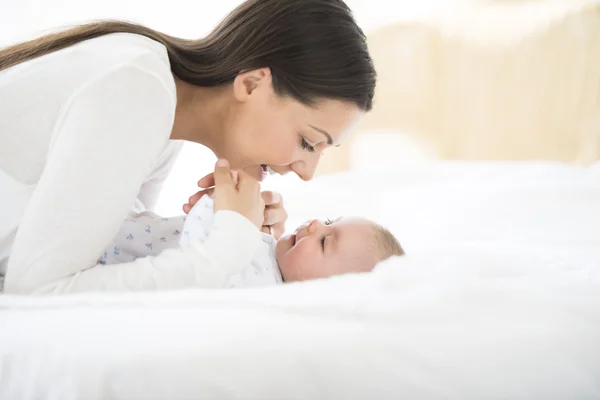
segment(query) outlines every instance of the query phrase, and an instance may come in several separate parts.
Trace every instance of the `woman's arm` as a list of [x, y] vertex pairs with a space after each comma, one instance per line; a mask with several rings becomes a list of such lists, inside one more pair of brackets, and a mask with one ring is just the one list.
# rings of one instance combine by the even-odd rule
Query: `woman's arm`
[[[191, 286], [220, 286], [230, 272], [236, 272], [253, 254], [260, 240], [259, 231], [241, 215], [224, 211], [213, 226], [212, 241], [185, 249], [178, 249], [131, 263], [97, 268], [96, 262], [131, 209], [142, 183], [152, 171], [170, 136], [175, 108], [173, 95], [164, 79], [145, 66], [151, 59], [142, 67], [136, 64], [120, 68], [95, 81], [73, 97], [56, 128], [44, 171], [22, 219], [9, 261], [5, 283], [5, 292], [22, 293], [94, 290], [147, 290]], [[221, 250], [226, 244], [237, 248], [237, 252]]]
[[133, 210], [135, 212], [152, 211], [156, 205], [159, 195], [168, 176], [172, 168], [183, 145], [183, 141], [176, 141], [170, 140], [168, 144], [167, 149], [163, 151], [161, 155], [163, 159], [159, 163], [159, 164], [150, 177], [142, 185], [138, 194]]
[[120, 291], [165, 290], [189, 287], [222, 288], [229, 277], [242, 270], [242, 268], [250, 263], [260, 244], [260, 231], [248, 219], [233, 211], [217, 211], [209, 236], [204, 242], [192, 241], [189, 246], [165, 250], [159, 256], [139, 258], [133, 262], [108, 265], [97, 265], [91, 268], [50, 283], [35, 290], [36, 293], [57, 293], [95, 291]]

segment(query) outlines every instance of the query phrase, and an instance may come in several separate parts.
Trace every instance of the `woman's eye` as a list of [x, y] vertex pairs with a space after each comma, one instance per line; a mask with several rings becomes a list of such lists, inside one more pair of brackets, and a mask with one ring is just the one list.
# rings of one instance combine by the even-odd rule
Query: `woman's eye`
[[327, 218], [324, 223], [326, 225], [331, 225], [333, 222], [331, 219]]
[[304, 138], [301, 138], [301, 147], [305, 150], [306, 150], [312, 153], [313, 152], [315, 151], [315, 148], [308, 143]]

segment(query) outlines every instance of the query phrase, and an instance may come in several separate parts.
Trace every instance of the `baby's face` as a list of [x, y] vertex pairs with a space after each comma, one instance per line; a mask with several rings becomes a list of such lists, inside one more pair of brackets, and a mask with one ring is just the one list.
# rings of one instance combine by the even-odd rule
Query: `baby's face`
[[373, 224], [366, 220], [358, 218], [341, 218], [336, 220], [324, 222], [314, 220], [297, 228], [294, 234], [284, 236], [278, 242], [276, 248], [276, 256], [284, 281], [288, 282], [322, 278], [347, 273], [370, 271], [378, 261], [378, 248]]

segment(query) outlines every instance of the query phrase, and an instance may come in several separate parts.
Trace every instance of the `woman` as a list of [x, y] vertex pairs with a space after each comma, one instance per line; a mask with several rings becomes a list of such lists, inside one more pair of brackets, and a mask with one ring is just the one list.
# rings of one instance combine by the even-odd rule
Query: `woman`
[[[258, 180], [267, 170], [282, 174], [292, 171], [305, 180], [311, 180], [323, 149], [339, 144], [362, 113], [371, 109], [376, 77], [363, 34], [342, 0], [248, 0], [232, 12], [210, 35], [200, 40], [177, 39], [132, 23], [104, 22], [86, 25], [0, 50], [0, 199], [0, 271], [5, 272], [5, 292], [36, 293], [88, 290], [148, 290], [205, 285], [199, 266], [217, 260], [234, 265], [245, 253], [248, 232], [258, 232], [252, 221], [260, 202], [250, 201], [258, 186], [250, 183], [222, 195], [215, 208], [228, 212], [217, 213], [211, 236], [214, 240], [187, 249], [175, 250], [131, 263], [100, 267], [95, 262], [130, 210], [151, 209], [183, 140], [207, 145], [219, 158], [227, 159], [234, 170], [243, 170]], [[239, 249], [235, 254], [223, 250], [223, 240]], [[249, 201], [245, 210], [231, 206]], [[269, 222], [282, 229], [281, 218]], [[240, 172], [242, 181], [251, 182], [251, 178]], [[200, 183], [209, 184], [214, 180], [210, 175]]]

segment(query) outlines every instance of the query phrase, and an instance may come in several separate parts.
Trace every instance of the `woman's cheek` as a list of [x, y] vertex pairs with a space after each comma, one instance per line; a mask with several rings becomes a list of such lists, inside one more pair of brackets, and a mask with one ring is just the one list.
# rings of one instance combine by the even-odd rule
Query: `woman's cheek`
[[298, 144], [291, 140], [287, 139], [283, 140], [281, 138], [277, 141], [273, 141], [270, 147], [270, 157], [273, 161], [272, 164], [277, 165], [288, 165], [292, 163], [298, 159]]

